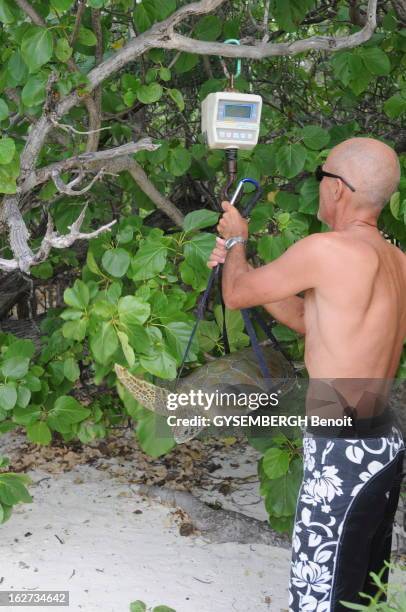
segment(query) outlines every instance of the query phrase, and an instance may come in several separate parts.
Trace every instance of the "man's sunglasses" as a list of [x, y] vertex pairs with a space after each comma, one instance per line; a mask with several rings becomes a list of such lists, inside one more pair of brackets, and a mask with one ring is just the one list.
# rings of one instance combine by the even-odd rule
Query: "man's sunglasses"
[[317, 181], [321, 182], [324, 176], [328, 177], [337, 178], [343, 181], [343, 183], [351, 189], [351, 191], [355, 192], [356, 191], [354, 187], [342, 177], [338, 175], [325, 171], [322, 168], [320, 164], [316, 169], [314, 175]]

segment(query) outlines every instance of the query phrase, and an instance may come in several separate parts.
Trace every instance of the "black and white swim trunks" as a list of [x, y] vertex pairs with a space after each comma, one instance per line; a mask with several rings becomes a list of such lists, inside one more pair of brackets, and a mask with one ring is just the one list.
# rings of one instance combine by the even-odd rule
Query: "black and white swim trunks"
[[[304, 433], [303, 444], [304, 459], [302, 484], [299, 491], [292, 537], [292, 553], [289, 586], [289, 612], [339, 612], [347, 610], [339, 601], [368, 604], [367, 600], [358, 596], [359, 591], [375, 596], [377, 589], [368, 573], [372, 571], [378, 573], [385, 565], [383, 560], [390, 560], [393, 522], [398, 503], [402, 478], [403, 457], [406, 451], [402, 432], [388, 409], [381, 415], [367, 419], [357, 419], [357, 433], [347, 430], [335, 437], [330, 437], [314, 428], [307, 428]], [[388, 582], [388, 568], [382, 575], [383, 582]]]

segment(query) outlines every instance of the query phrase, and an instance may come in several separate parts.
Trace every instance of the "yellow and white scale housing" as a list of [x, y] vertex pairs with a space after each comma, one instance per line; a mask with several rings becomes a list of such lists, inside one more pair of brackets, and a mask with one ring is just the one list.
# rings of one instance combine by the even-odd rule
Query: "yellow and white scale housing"
[[260, 95], [224, 91], [209, 94], [202, 103], [202, 112], [201, 123], [202, 133], [210, 149], [252, 149], [258, 141], [262, 104], [262, 99]]

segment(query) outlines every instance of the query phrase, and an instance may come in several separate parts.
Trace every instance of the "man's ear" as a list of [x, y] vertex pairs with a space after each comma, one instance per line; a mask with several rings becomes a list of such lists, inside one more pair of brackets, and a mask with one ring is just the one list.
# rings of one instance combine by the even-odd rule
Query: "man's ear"
[[334, 188], [333, 190], [334, 198], [337, 202], [342, 197], [344, 186], [341, 180], [339, 179], [334, 179]]

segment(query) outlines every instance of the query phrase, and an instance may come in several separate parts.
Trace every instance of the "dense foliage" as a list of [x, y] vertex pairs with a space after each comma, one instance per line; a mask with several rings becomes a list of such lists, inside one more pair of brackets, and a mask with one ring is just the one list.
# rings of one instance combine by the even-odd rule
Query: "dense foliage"
[[[0, 432], [22, 425], [31, 441], [48, 445], [56, 434], [66, 441], [78, 438], [84, 443], [106, 435], [108, 428], [131, 416], [142, 448], [155, 457], [173, 448], [173, 439], [154, 436], [154, 417], [135, 402], [117, 382], [112, 367], [115, 361], [148, 378], [174, 379], [194, 321], [196, 300], [208, 281], [207, 257], [213, 247], [220, 189], [225, 180], [223, 151], [208, 151], [200, 136], [200, 102], [209, 92], [221, 90], [227, 85], [218, 57], [151, 48], [107, 76], [92, 94], [98, 120], [89, 121], [89, 70], [119, 52], [133, 36], [148, 36], [149, 29], [187, 3], [174, 0], [86, 0], [32, 0], [35, 22], [11, 0], [0, 0], [1, 46], [0, 95], [0, 192], [7, 196], [18, 192], [20, 157], [33, 124], [73, 91], [84, 103], [73, 107], [53, 129], [40, 151], [37, 165], [43, 167], [89, 150], [88, 128], [98, 129], [98, 150], [110, 149], [147, 135], [161, 147], [154, 151], [142, 151], [131, 156], [147, 175], [140, 179], [128, 170], [106, 174], [83, 196], [62, 194], [52, 179], [37, 183], [20, 201], [25, 222], [32, 232], [32, 249], [39, 247], [44, 231], [44, 213], [49, 211], [59, 232], [65, 233], [88, 202], [83, 229], [89, 231], [115, 218], [113, 230], [89, 242], [85, 262], [74, 249], [52, 250], [49, 260], [31, 269], [35, 279], [52, 279], [62, 265], [75, 272], [77, 279], [64, 293], [64, 305], [50, 310], [43, 327], [42, 348], [37, 354], [31, 341], [0, 335]], [[297, 239], [325, 229], [317, 219], [318, 185], [311, 174], [335, 144], [354, 135], [380, 137], [397, 149], [405, 172], [406, 40], [399, 3], [379, 2], [377, 31], [361, 46], [332, 53], [316, 50], [291, 56], [272, 56], [259, 61], [244, 60], [242, 74], [235, 82], [235, 88], [260, 94], [264, 102], [260, 141], [252, 151], [239, 153], [238, 175], [259, 179], [264, 188], [264, 196], [251, 215], [249, 250], [256, 265], [274, 260]], [[365, 20], [365, 4], [340, 0], [330, 3], [315, 1], [271, 0], [269, 19], [263, 19], [269, 2], [226, 2], [211, 14], [189, 18], [176, 28], [196, 40], [217, 41], [236, 37], [248, 44], [263, 37], [275, 43], [317, 35], [347, 35], [360, 30]], [[260, 444], [264, 455], [258, 467], [272, 527], [283, 531], [291, 528], [301, 470], [300, 441], [279, 434]], [[222, 355], [221, 309], [216, 305], [202, 324], [188, 360], [191, 366], [204, 362], [205, 352]], [[380, 228], [402, 247], [406, 246], [406, 177], [380, 217]], [[6, 472], [0, 475], [0, 520], [7, 520], [12, 504], [28, 500], [21, 478]], [[226, 312], [232, 351], [249, 344], [239, 311]], [[303, 357], [303, 339], [279, 324], [274, 331], [297, 361]], [[83, 403], [74, 396], [75, 385], [89, 374], [96, 385], [105, 385], [104, 392]], [[164, 215], [157, 192], [183, 216], [182, 227]], [[2, 257], [14, 257], [5, 232], [2, 238]], [[406, 371], [406, 355], [399, 368], [399, 377]], [[60, 175], [66, 183], [70, 170]], [[226, 60], [231, 72], [234, 61]]]

